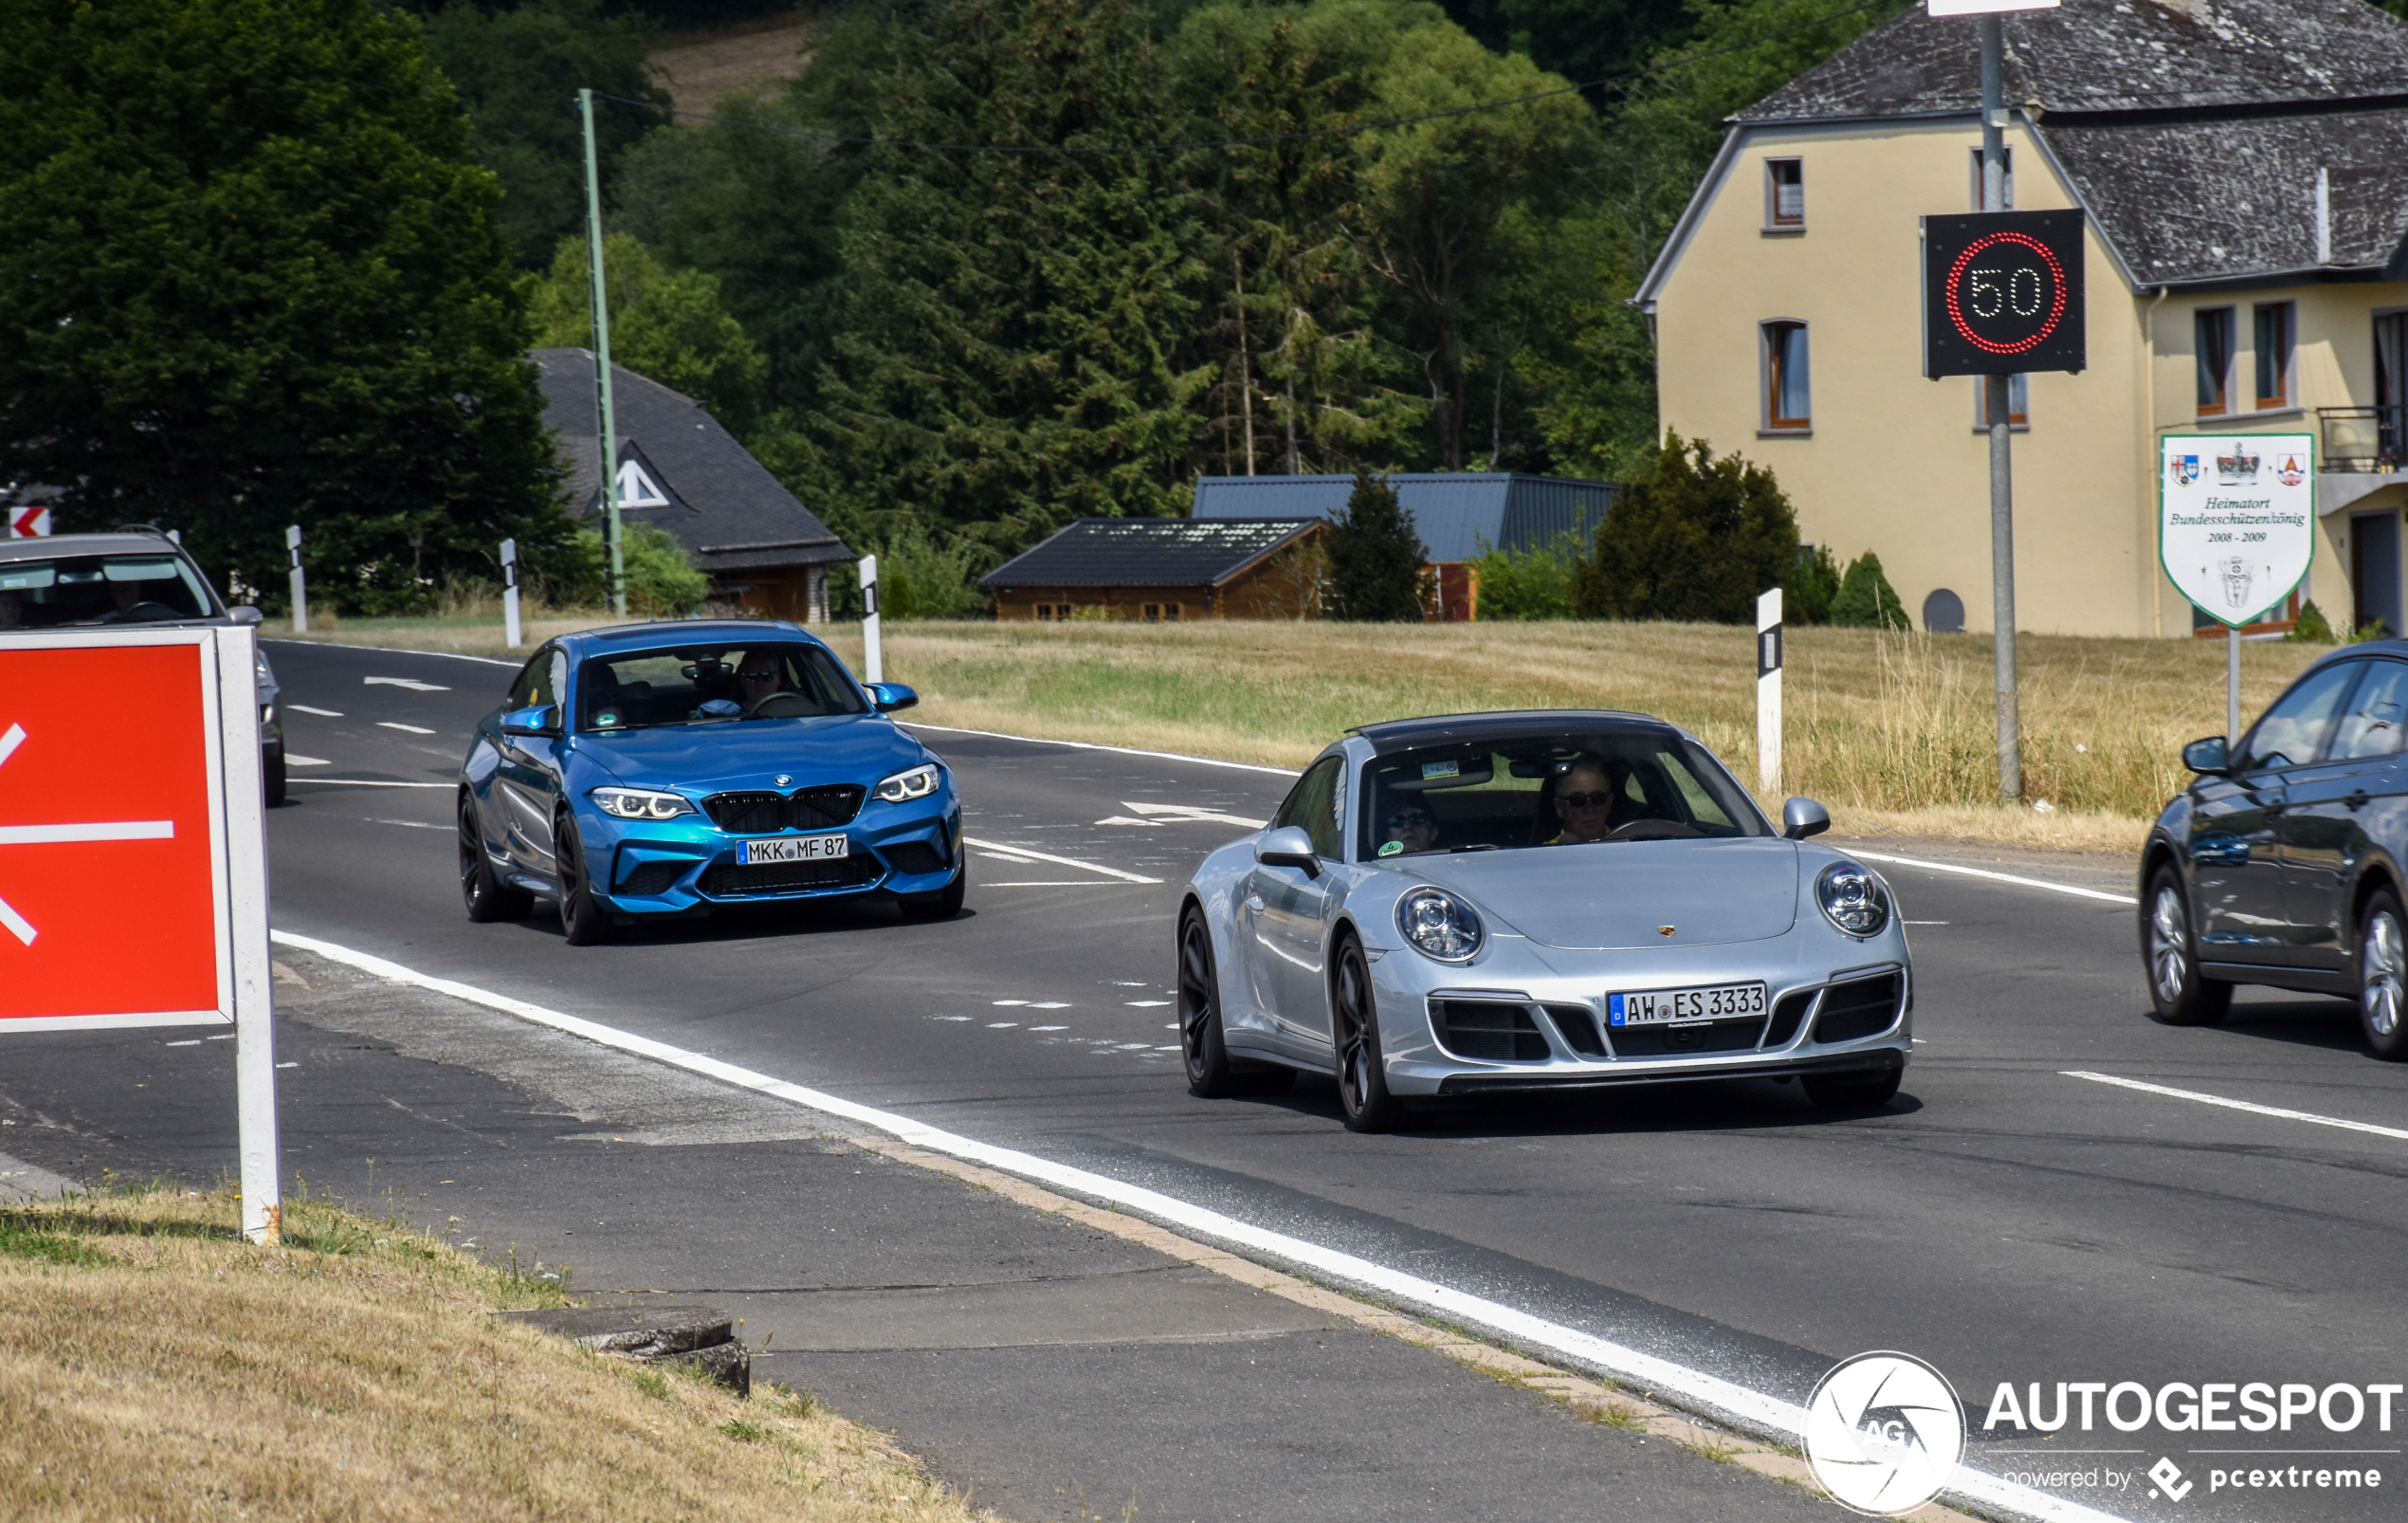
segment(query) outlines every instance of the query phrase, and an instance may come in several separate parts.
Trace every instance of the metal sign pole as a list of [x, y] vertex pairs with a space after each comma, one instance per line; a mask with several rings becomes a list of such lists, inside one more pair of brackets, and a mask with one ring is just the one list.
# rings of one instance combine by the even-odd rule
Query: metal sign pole
[[[2002, 799], [2016, 802], [2021, 796], [2016, 663], [2010, 405], [2012, 385], [2007, 375], [1993, 375], [1985, 379], [1985, 404], [1988, 425], [1994, 595], [1994, 638], [1999, 789]], [[1983, 211], [1991, 213], [2005, 211], [2001, 17], [1993, 11], [1979, 18]]]
[[514, 650], [520, 647], [521, 640], [519, 576], [515, 540], [505, 540], [501, 546], [501, 558], [504, 579], [502, 595], [506, 647]]
[[2239, 739], [2241, 707], [2240, 696], [2241, 635], [2238, 627], [2228, 626], [2228, 670], [2227, 674], [2228, 720], [2227, 735], [2228, 746], [2236, 746]]
[[1783, 593], [1778, 586], [1760, 596], [1757, 614], [1757, 698], [1760, 789], [1767, 795], [1779, 792], [1781, 785], [1783, 623]]
[[616, 448], [603, 234], [598, 188], [598, 157], [593, 90], [581, 88], [577, 94], [583, 125], [589, 227], [589, 260], [597, 395], [597, 439], [599, 482], [605, 506], [609, 594], [612, 614], [624, 617], [628, 612], [616, 466]]
[[297, 633], [306, 633], [308, 625], [305, 581], [301, 554], [302, 532], [299, 525], [290, 525], [286, 531], [286, 541], [290, 558], [289, 583], [292, 611], [293, 629]]
[[872, 683], [883, 682], [883, 659], [877, 576], [877, 557], [869, 554], [860, 560], [860, 580], [864, 604], [863, 634], [866, 681]]

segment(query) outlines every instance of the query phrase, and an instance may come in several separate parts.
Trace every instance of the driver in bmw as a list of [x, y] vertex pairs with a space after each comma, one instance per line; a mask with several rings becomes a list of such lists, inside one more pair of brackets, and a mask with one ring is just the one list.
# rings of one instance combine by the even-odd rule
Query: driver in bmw
[[1560, 833], [1545, 844], [1565, 844], [1602, 841], [1613, 828], [1611, 818], [1614, 796], [1605, 767], [1595, 758], [1585, 756], [1576, 759], [1559, 779], [1551, 803], [1562, 827]]
[[745, 656], [736, 674], [736, 695], [745, 713], [750, 715], [762, 701], [784, 689], [780, 661], [774, 652], [755, 651]]

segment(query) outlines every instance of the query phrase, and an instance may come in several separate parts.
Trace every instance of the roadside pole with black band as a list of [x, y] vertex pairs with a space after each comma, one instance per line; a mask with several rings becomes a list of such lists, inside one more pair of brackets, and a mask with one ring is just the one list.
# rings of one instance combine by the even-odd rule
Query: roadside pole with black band
[[305, 581], [301, 554], [302, 533], [300, 525], [289, 525], [286, 531], [286, 540], [290, 560], [289, 583], [292, 610], [293, 630], [297, 633], [307, 633], [308, 624]]
[[1783, 591], [1777, 587], [1759, 596], [1757, 617], [1757, 702], [1760, 791], [1769, 796], [1780, 792], [1782, 723]]
[[520, 645], [521, 637], [518, 563], [515, 540], [504, 540], [501, 546], [501, 560], [504, 581], [502, 596], [505, 625], [505, 643], [507, 648], [515, 650]]
[[884, 682], [876, 555], [863, 557], [860, 562], [860, 580], [864, 608], [863, 627], [865, 681], [871, 683]]

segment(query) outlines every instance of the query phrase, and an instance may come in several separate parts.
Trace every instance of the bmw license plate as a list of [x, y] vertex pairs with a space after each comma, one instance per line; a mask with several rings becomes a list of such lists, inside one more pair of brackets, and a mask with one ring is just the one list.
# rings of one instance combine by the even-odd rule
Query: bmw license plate
[[747, 840], [738, 842], [736, 861], [744, 866], [800, 862], [842, 858], [848, 856], [848, 836], [839, 834], [827, 835]]
[[1623, 994], [1608, 995], [1608, 1025], [1618, 1027], [1720, 1018], [1763, 1016], [1767, 1009], [1767, 985], [1761, 982], [1757, 982]]

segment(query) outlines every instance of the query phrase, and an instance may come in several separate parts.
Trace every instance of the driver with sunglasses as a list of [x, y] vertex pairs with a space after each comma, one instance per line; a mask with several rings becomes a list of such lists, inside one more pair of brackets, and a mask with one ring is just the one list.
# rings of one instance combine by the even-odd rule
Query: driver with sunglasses
[[1436, 820], [1425, 804], [1416, 799], [1397, 804], [1383, 819], [1384, 835], [1378, 853], [1381, 857], [1432, 851], [1437, 845], [1438, 830]]
[[1544, 844], [1566, 844], [1604, 840], [1613, 828], [1612, 814], [1614, 798], [1605, 766], [1592, 757], [1577, 758], [1560, 777], [1551, 803], [1562, 827], [1559, 834]]

